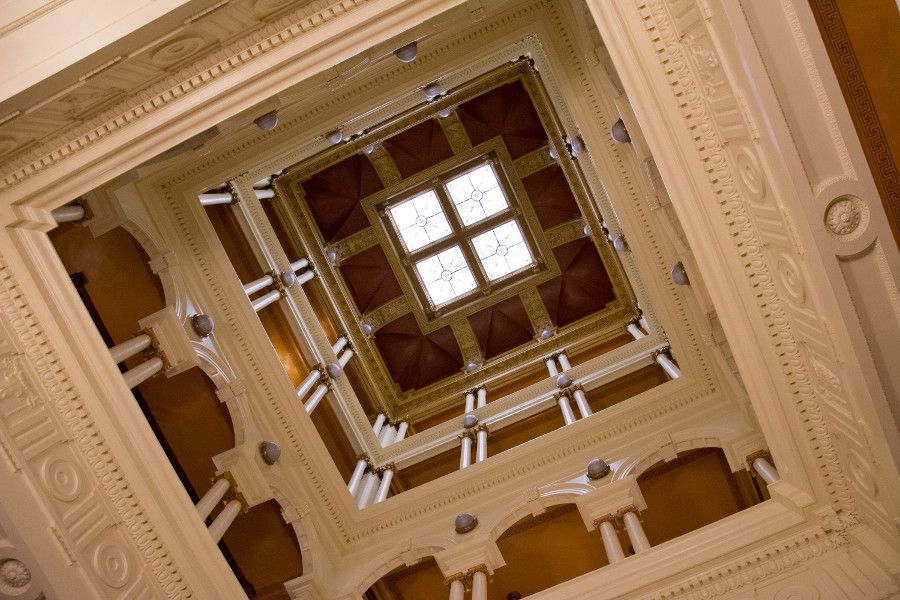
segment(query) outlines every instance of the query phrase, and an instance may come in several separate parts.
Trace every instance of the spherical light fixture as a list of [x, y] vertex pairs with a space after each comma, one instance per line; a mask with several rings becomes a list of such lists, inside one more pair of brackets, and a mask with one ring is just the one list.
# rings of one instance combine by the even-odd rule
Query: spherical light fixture
[[603, 460], [599, 458], [594, 458], [587, 464], [587, 475], [590, 480], [597, 480], [603, 478], [610, 472], [610, 466]]
[[279, 277], [282, 284], [286, 288], [291, 286], [295, 283], [296, 279], [296, 274], [292, 271], [287, 270], [280, 273]]
[[619, 252], [624, 252], [628, 250], [628, 245], [625, 239], [624, 235], [619, 235], [613, 239], [612, 244], [615, 250]]
[[270, 441], [264, 441], [260, 443], [258, 448], [262, 459], [267, 465], [274, 465], [279, 460], [281, 453], [281, 448], [277, 443]]
[[332, 379], [336, 379], [340, 376], [342, 372], [342, 368], [340, 364], [335, 362], [331, 362], [326, 365], [326, 371]]
[[690, 285], [689, 278], [683, 265], [680, 261], [671, 268], [670, 276], [673, 283], [682, 286]]
[[454, 524], [455, 531], [459, 534], [465, 534], [475, 529], [478, 525], [478, 521], [476, 517], [469, 513], [463, 512], [456, 516]]
[[408, 63], [412, 62], [416, 59], [418, 51], [417, 41], [414, 41], [397, 49], [393, 53], [397, 59], [404, 63]]
[[278, 112], [274, 110], [257, 118], [252, 122], [263, 131], [270, 131], [276, 128], [278, 124]]
[[631, 139], [625, 126], [624, 122], [620, 117], [613, 125], [611, 129], [611, 135], [613, 140], [623, 144], [630, 143]]
[[327, 141], [333, 145], [339, 144], [343, 139], [343, 133], [340, 128], [327, 133], [325, 136]]
[[556, 381], [557, 387], [562, 388], [566, 387], [571, 384], [573, 380], [567, 373], [561, 373], [557, 376]]
[[463, 422], [463, 427], [468, 429], [477, 426], [479, 421], [476, 415], [471, 413], [467, 413], [469, 414], [464, 415]]
[[436, 82], [432, 82], [423, 87], [422, 90], [427, 100], [429, 101], [433, 100], [442, 94], [443, 90], [441, 86]]
[[191, 317], [191, 325], [197, 335], [201, 338], [206, 338], [211, 334], [214, 328], [214, 321], [211, 316], [204, 314], [196, 314]]

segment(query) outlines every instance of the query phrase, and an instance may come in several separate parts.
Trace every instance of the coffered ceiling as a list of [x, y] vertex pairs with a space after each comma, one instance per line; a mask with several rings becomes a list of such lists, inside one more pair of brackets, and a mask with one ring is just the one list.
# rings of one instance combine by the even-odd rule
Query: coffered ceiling
[[[350, 140], [287, 169], [275, 183], [288, 208], [285, 226], [314, 261], [330, 300], [331, 317], [350, 337], [361, 359], [368, 394], [391, 415], [402, 416], [424, 401], [438, 411], [457, 404], [467, 389], [488, 377], [514, 383], [533, 371], [539, 355], [601, 344], [622, 333], [625, 323], [635, 316], [634, 296], [618, 259], [600, 230], [592, 236], [587, 215], [602, 221], [539, 77], [530, 61], [523, 59], [447, 90], [357, 134], [341, 133]], [[517, 263], [505, 256], [518, 248]]]

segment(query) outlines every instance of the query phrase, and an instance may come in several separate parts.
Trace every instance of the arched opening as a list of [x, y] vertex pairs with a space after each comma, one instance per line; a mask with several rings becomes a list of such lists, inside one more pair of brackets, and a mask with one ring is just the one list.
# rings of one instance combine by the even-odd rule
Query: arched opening
[[518, 592], [524, 597], [541, 591], [609, 564], [599, 533], [588, 531], [577, 508], [573, 503], [556, 506], [537, 516], [528, 516], [514, 524], [499, 537], [496, 543], [507, 565], [495, 571], [493, 578], [488, 587], [488, 600], [506, 600], [509, 592]]
[[375, 582], [366, 592], [364, 596], [365, 600], [415, 600], [445, 598], [448, 593], [448, 588], [444, 583], [444, 577], [433, 557], [429, 557], [411, 566], [402, 565], [394, 569]]
[[656, 545], [685, 534], [738, 512], [756, 503], [746, 471], [732, 473], [724, 453], [720, 448], [701, 448], [680, 453], [677, 458], [669, 462], [657, 462], [638, 477], [638, 482], [648, 508], [641, 513], [644, 529], [651, 544]]
[[[79, 223], [66, 223], [51, 231], [49, 237], [106, 345], [111, 346], [129, 339], [137, 333], [139, 320], [163, 308], [165, 300], [161, 282], [149, 267], [149, 259], [143, 248], [126, 229], [118, 227], [95, 238], [87, 227]], [[199, 367], [194, 367], [172, 377], [158, 375], [143, 382], [131, 391], [192, 501], [196, 502], [210, 486], [216, 470], [212, 457], [235, 446], [234, 428], [225, 406], [219, 401], [214, 384]], [[302, 574], [302, 561], [296, 536], [282, 518], [277, 503], [270, 501], [253, 508], [234, 522], [219, 546], [250, 598], [288, 598], [282, 583]], [[128, 368], [138, 364], [142, 359], [139, 355], [127, 361]]]

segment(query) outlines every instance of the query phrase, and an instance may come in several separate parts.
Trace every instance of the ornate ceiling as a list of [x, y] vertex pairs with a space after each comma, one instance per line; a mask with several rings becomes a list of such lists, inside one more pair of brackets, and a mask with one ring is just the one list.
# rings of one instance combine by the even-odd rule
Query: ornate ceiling
[[[346, 142], [287, 169], [275, 183], [289, 210], [287, 227], [315, 262], [330, 300], [330, 317], [350, 337], [362, 360], [368, 395], [393, 416], [401, 416], [423, 399], [457, 404], [466, 390], [492, 377], [511, 382], [533, 371], [539, 354], [599, 344], [622, 332], [624, 323], [635, 316], [633, 293], [604, 235], [592, 236], [585, 214], [598, 215], [536, 71], [528, 60], [521, 60], [463, 84], [358, 134], [342, 133]], [[431, 256], [446, 262], [444, 251], [458, 251], [468, 287], [458, 292], [449, 266], [441, 273], [449, 300], [436, 302], [421, 265]], [[500, 256], [483, 257], [478, 241], [503, 229], [521, 234], [525, 267], [503, 261], [509, 241], [493, 242]], [[421, 248], [410, 246], [394, 212], [421, 195], [433, 202], [418, 219]], [[494, 183], [464, 184], [472, 197], [451, 200], [454, 185], [487, 163], [495, 175]], [[481, 195], [498, 192], [506, 198], [494, 209], [481, 210]], [[478, 218], [462, 210], [479, 210]]]

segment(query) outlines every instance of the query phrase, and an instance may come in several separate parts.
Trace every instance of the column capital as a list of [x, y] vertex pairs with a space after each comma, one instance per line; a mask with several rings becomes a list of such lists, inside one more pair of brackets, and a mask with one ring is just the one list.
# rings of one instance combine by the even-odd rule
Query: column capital
[[651, 359], [655, 361], [657, 357], [663, 355], [671, 359], [671, 348], [667, 343], [666, 345], [658, 349], [652, 351], [650, 355]]
[[760, 449], [750, 454], [745, 457], [745, 461], [749, 471], [752, 473], [756, 471], [753, 466], [754, 461], [759, 458], [762, 458], [773, 464], [775, 464], [770, 452], [766, 449]]
[[449, 586], [455, 581], [460, 581], [466, 584], [466, 574], [462, 572], [458, 572], [454, 574], [444, 578], [444, 585]]
[[458, 435], [458, 439], [462, 440], [462, 439], [466, 438], [471, 439], [473, 438], [473, 434], [471, 429], [463, 429]]
[[473, 428], [472, 429], [473, 431], [478, 432], [483, 431], [487, 433], [491, 433], [490, 432], [488, 425], [484, 423], [480, 423]]
[[356, 455], [356, 460], [359, 461], [364, 461], [367, 465], [371, 466], [372, 465], [372, 461], [368, 454], [364, 453], [363, 453]]
[[250, 508], [249, 504], [239, 489], [234, 477], [230, 471], [225, 471], [213, 478], [213, 482], [217, 479], [226, 479], [230, 484], [229, 488], [225, 493], [221, 502], [223, 507], [233, 500], [237, 500], [241, 505], [241, 513], [247, 513]]
[[623, 507], [618, 510], [617, 514], [621, 519], [626, 513], [631, 512], [640, 517], [640, 512], [637, 507], [632, 504]]
[[602, 516], [593, 520], [593, 529], [599, 530], [603, 522], [608, 522], [614, 526], [612, 527], [617, 527], [617, 523], [618, 519], [617, 515], [611, 513]]
[[465, 573], [465, 579], [470, 580], [476, 573], [481, 572], [489, 577], [490, 573], [488, 568], [486, 564], [483, 563], [476, 566], [469, 568]]

